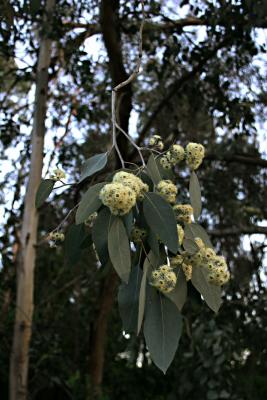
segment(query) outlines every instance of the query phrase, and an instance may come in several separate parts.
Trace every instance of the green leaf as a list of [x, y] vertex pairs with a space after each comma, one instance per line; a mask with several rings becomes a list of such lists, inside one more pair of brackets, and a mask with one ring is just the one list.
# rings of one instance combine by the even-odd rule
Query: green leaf
[[180, 313], [175, 304], [152, 287], [148, 285], [147, 290], [147, 299], [145, 312], [144, 329], [144, 334], [147, 346], [153, 361], [159, 369], [160, 368], [165, 374], [173, 359], [177, 349], [182, 330], [182, 318]]
[[191, 172], [189, 188], [190, 197], [190, 201], [193, 208], [193, 211], [195, 220], [196, 222], [201, 213], [202, 206], [201, 199], [201, 191], [199, 181], [197, 176], [195, 172], [193, 171]]
[[76, 265], [77, 263], [80, 259], [82, 251], [85, 238], [87, 237], [84, 226], [83, 224], [78, 225], [74, 224], [72, 224], [67, 231], [64, 243], [64, 252], [67, 263], [67, 265], [72, 266]]
[[155, 185], [159, 183], [163, 178], [161, 174], [161, 172], [155, 158], [153, 154], [151, 154], [148, 160], [147, 165], [147, 169], [150, 177]]
[[193, 255], [200, 250], [199, 249], [199, 248], [195, 242], [191, 239], [185, 238], [183, 241], [183, 246], [187, 253], [191, 254], [189, 255]]
[[172, 208], [166, 201], [163, 197], [156, 193], [149, 192], [145, 194], [145, 197], [143, 203], [144, 216], [148, 224], [152, 230], [162, 241], [168, 248], [172, 252], [175, 254], [178, 250], [178, 243], [177, 226], [174, 213]]
[[128, 237], [130, 238], [131, 233], [133, 225], [133, 214], [132, 209], [130, 212], [122, 217], [124, 224], [125, 227], [127, 232]]
[[177, 282], [175, 287], [174, 290], [169, 293], [166, 293], [165, 296], [167, 297], [175, 304], [179, 311], [181, 311], [185, 303], [187, 296], [187, 284], [185, 276], [181, 268], [178, 269], [177, 278]]
[[221, 287], [217, 286], [214, 285], [209, 283], [207, 278], [208, 272], [202, 267], [195, 267], [192, 271], [192, 276], [191, 280], [193, 285], [203, 297], [208, 306], [215, 312], [218, 312], [222, 302], [221, 297]]
[[150, 265], [151, 259], [150, 261], [150, 257], [152, 257], [152, 252], [150, 252], [145, 260], [143, 267], [143, 272], [140, 289], [139, 300], [138, 319], [137, 331], [137, 335], [138, 335], [141, 329], [142, 324], [144, 315], [145, 305], [146, 294], [147, 278], [148, 269]]
[[114, 217], [110, 212], [108, 208], [104, 207], [99, 213], [93, 225], [92, 230], [92, 236], [96, 251], [100, 261], [102, 265], [106, 264], [109, 258], [108, 247], [108, 233], [112, 222]]
[[99, 171], [104, 168], [107, 163], [107, 153], [100, 153], [102, 154], [97, 154], [93, 156], [86, 160], [82, 167], [81, 174], [80, 182], [81, 182], [88, 177]]
[[127, 283], [128, 282], [131, 269], [131, 256], [130, 252], [129, 241], [126, 230], [124, 226], [123, 222], [120, 217], [115, 217], [108, 234], [108, 247], [110, 259], [112, 263], [114, 268], [122, 280]]
[[49, 196], [53, 189], [55, 182], [54, 180], [50, 179], [44, 179], [46, 180], [42, 180], [39, 186], [36, 194], [35, 203], [36, 208], [39, 208], [45, 201]]
[[101, 200], [99, 198], [99, 193], [102, 188], [106, 183], [104, 181], [93, 186], [91, 186], [83, 196], [77, 210], [75, 220], [76, 224], [79, 224], [85, 222], [91, 214], [99, 209], [102, 204]]
[[119, 288], [118, 297], [119, 311], [122, 319], [123, 325], [123, 329], [128, 333], [136, 333], [137, 327], [138, 316], [139, 298], [140, 287], [141, 283], [142, 271], [139, 266], [134, 266], [131, 271], [128, 284], [122, 283]]
[[196, 223], [191, 223], [193, 224], [185, 224], [184, 230], [185, 234], [185, 237], [190, 239], [193, 240], [197, 237], [201, 238], [204, 243], [207, 247], [213, 248], [212, 244], [206, 231], [203, 227]]
[[149, 229], [148, 234], [147, 241], [151, 249], [156, 256], [159, 256], [159, 243], [156, 236], [151, 229]]

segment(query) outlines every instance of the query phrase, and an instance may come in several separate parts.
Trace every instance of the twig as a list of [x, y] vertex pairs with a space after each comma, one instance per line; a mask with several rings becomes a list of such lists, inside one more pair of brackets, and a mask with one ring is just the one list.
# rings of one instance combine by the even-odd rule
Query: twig
[[142, 20], [139, 31], [139, 40], [138, 53], [138, 57], [135, 69], [129, 77], [124, 81], [119, 84], [113, 88], [112, 93], [112, 139], [113, 137], [112, 145], [115, 149], [117, 153], [123, 168], [124, 168], [125, 164], [117, 143], [116, 128], [120, 130], [137, 150], [143, 165], [145, 166], [145, 162], [140, 149], [135, 143], [133, 139], [120, 127], [116, 120], [116, 94], [119, 90], [132, 82], [139, 74], [141, 65], [143, 48], [143, 30], [145, 22], [144, 0], [141, 0], [142, 12]]

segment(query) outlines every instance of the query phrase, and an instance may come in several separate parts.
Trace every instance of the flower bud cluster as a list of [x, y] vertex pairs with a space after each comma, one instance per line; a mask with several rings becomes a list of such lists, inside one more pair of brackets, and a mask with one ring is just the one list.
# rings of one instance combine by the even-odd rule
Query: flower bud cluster
[[148, 192], [149, 189], [147, 184], [146, 184], [138, 177], [131, 173], [129, 173], [124, 171], [120, 171], [115, 174], [113, 178], [113, 182], [120, 183], [132, 189], [135, 193], [138, 200], [143, 200], [144, 196], [144, 193]]
[[124, 215], [128, 213], [136, 203], [137, 200], [142, 200], [144, 196], [144, 193], [148, 191], [148, 185], [144, 183], [141, 179], [130, 173], [120, 171], [114, 175], [112, 183], [107, 184], [102, 188], [100, 192], [99, 197], [103, 204], [107, 206], [110, 210], [112, 214], [117, 215]]
[[54, 169], [53, 172], [54, 173], [49, 176], [49, 179], [51, 179], [55, 181], [59, 181], [66, 178], [66, 176], [65, 172], [60, 169]]
[[178, 190], [176, 186], [172, 181], [168, 180], [162, 180], [157, 184], [156, 188], [157, 192], [164, 197], [166, 201], [172, 204], [175, 203]]
[[178, 240], [179, 245], [183, 245], [182, 244], [184, 237], [184, 231], [181, 225], [177, 224], [177, 228]]
[[190, 169], [192, 170], [196, 170], [201, 164], [205, 155], [205, 149], [203, 145], [196, 143], [192, 143], [191, 141], [186, 147], [186, 162]]
[[131, 232], [131, 240], [136, 243], [140, 243], [146, 238], [147, 234], [146, 230], [138, 227], [136, 226], [135, 228], [134, 226]]
[[153, 135], [149, 140], [149, 146], [160, 151], [162, 151], [164, 147], [164, 144], [162, 140], [162, 137], [158, 135]]
[[196, 238], [195, 241], [199, 248], [198, 252], [192, 256], [188, 257], [194, 268], [195, 267], [201, 267], [205, 268], [208, 272], [208, 281], [213, 284], [219, 286], [223, 285], [228, 282], [230, 278], [230, 274], [228, 268], [225, 258], [222, 256], [216, 255], [216, 252], [212, 248], [206, 247], [202, 240], [200, 238]]
[[176, 255], [170, 259], [170, 263], [173, 268], [175, 267], [179, 267], [182, 268], [183, 271], [187, 282], [188, 281], [192, 278], [192, 269], [193, 269], [191, 261], [187, 257], [179, 255]]
[[177, 280], [176, 275], [173, 271], [171, 267], [167, 265], [162, 265], [157, 269], [152, 272], [151, 277], [151, 282], [152, 286], [156, 287], [158, 290], [164, 293], [168, 293], [172, 291], [175, 287]]
[[98, 215], [98, 214], [99, 213], [95, 212], [91, 214], [85, 222], [85, 225], [91, 227], [96, 219]]
[[48, 239], [54, 242], [63, 242], [65, 238], [65, 236], [63, 232], [53, 232], [49, 233]]
[[178, 223], [188, 223], [188, 224], [192, 222], [193, 209], [191, 205], [189, 204], [185, 204], [183, 205], [181, 204], [177, 204], [173, 206], [174, 214], [175, 212], [176, 219]]
[[185, 155], [185, 152], [182, 146], [175, 144], [171, 146], [171, 147], [164, 156], [160, 159], [160, 163], [164, 169], [171, 169], [172, 166], [174, 166], [184, 159]]

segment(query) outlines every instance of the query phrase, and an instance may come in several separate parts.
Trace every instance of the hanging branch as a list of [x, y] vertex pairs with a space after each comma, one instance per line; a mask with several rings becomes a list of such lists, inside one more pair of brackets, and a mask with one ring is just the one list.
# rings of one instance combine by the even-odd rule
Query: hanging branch
[[131, 75], [124, 81], [119, 84], [113, 88], [112, 93], [112, 140], [112, 145], [117, 153], [123, 168], [124, 168], [125, 164], [119, 148], [117, 143], [116, 128], [125, 135], [125, 136], [136, 149], [140, 157], [143, 166], [145, 166], [145, 162], [142, 154], [141, 149], [134, 141], [119, 125], [116, 120], [116, 95], [119, 90], [134, 81], [137, 77], [140, 72], [141, 62], [142, 62], [143, 46], [143, 32], [145, 21], [144, 0], [141, 0], [142, 12], [142, 20], [139, 31], [139, 37], [138, 56], [137, 63], [135, 68]]

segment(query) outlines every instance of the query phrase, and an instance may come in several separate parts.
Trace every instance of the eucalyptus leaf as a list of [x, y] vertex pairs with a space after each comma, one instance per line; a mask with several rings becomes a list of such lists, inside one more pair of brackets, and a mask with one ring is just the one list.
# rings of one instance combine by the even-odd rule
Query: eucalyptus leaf
[[152, 252], [150, 252], [145, 260], [143, 267], [143, 272], [140, 289], [139, 300], [138, 319], [137, 331], [137, 335], [138, 335], [141, 329], [142, 324], [144, 315], [145, 305], [146, 294], [147, 280], [147, 275], [151, 260], [150, 259], [152, 256]]
[[155, 158], [153, 154], [151, 154], [148, 160], [147, 165], [147, 170], [152, 180], [155, 185], [159, 183], [163, 178], [161, 174], [161, 172]]
[[114, 217], [110, 212], [109, 209], [105, 207], [99, 212], [97, 217], [93, 225], [92, 230], [92, 237], [95, 247], [97, 254], [102, 265], [106, 264], [109, 258], [108, 247], [108, 232]]
[[90, 187], [83, 196], [77, 210], [75, 220], [76, 224], [79, 224], [85, 222], [91, 214], [98, 210], [102, 204], [101, 200], [99, 198], [99, 193], [102, 188], [106, 183], [107, 182], [102, 182]]
[[186, 301], [187, 295], [187, 284], [185, 276], [181, 268], [178, 269], [177, 278], [177, 282], [175, 287], [174, 290], [169, 293], [166, 293], [165, 296], [167, 297], [175, 304], [179, 311], [181, 311]]
[[144, 215], [147, 223], [156, 236], [157, 235], [168, 248], [172, 253], [176, 254], [178, 250], [178, 243], [177, 226], [174, 213], [172, 207], [166, 201], [163, 197], [156, 193], [149, 192], [145, 194], [143, 205]]
[[136, 333], [137, 327], [138, 316], [139, 302], [139, 295], [142, 276], [142, 271], [138, 265], [132, 268], [130, 275], [128, 285], [122, 282], [119, 288], [118, 295], [119, 312], [122, 319], [123, 325], [123, 329], [128, 333]]
[[108, 233], [108, 246], [109, 256], [113, 266], [116, 271], [120, 277], [124, 282], [128, 283], [130, 273], [131, 269], [131, 258], [128, 235], [122, 220], [120, 217], [115, 217], [111, 225], [111, 227]]
[[84, 181], [83, 180], [104, 168], [107, 163], [107, 153], [101, 153], [95, 155], [91, 157], [85, 161], [82, 167], [81, 174], [80, 182]]
[[39, 186], [36, 194], [35, 203], [36, 208], [39, 208], [45, 201], [49, 196], [53, 189], [55, 182], [54, 180], [50, 179], [44, 179], [46, 180], [42, 180]]
[[83, 248], [84, 242], [87, 236], [85, 231], [84, 224], [76, 225], [77, 224], [72, 224], [68, 229], [66, 235], [64, 243], [64, 253], [66, 261], [68, 266], [74, 266], [80, 259]]
[[124, 225], [126, 229], [128, 237], [130, 238], [131, 233], [133, 225], [133, 212], [131, 209], [130, 212], [122, 217], [123, 219]]
[[153, 231], [150, 229], [149, 228], [147, 239], [147, 241], [151, 249], [156, 256], [159, 256], [159, 243], [157, 238]]
[[209, 283], [207, 277], [208, 273], [205, 268], [201, 267], [197, 267], [193, 268], [192, 272], [192, 276], [191, 280], [193, 285], [203, 297], [208, 306], [215, 312], [217, 313], [220, 307], [222, 302], [221, 295], [221, 287]]
[[204, 243], [207, 247], [213, 248], [213, 246], [208, 235], [206, 231], [203, 227], [196, 223], [191, 223], [193, 224], [185, 224], [184, 230], [185, 234], [185, 237], [190, 239], [193, 240], [197, 237], [201, 238]]
[[189, 255], [193, 255], [200, 250], [199, 249], [199, 248], [195, 242], [191, 239], [185, 238], [183, 241], [183, 246], [187, 253], [191, 254]]
[[157, 291], [152, 286], [148, 285], [147, 288], [147, 298], [145, 311], [144, 330], [144, 334], [146, 343], [152, 359], [156, 366], [166, 373], [166, 372], [174, 357], [177, 349], [182, 331], [182, 317], [175, 304], [166, 297]]
[[193, 208], [193, 212], [195, 220], [196, 221], [197, 221], [201, 213], [202, 206], [201, 199], [201, 191], [199, 181], [197, 176], [195, 172], [193, 170], [191, 173], [189, 186], [190, 200], [191, 204]]

